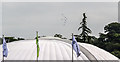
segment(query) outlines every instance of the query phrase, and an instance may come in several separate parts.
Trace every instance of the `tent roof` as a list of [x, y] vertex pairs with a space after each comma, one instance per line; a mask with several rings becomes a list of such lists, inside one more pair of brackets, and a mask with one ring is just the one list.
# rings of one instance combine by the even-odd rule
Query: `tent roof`
[[[71, 41], [67, 40], [63, 40], [59, 38], [51, 37], [43, 37], [45, 38], [40, 38], [39, 41], [40, 50], [39, 57], [38, 59], [41, 60], [72, 60], [72, 54]], [[7, 43], [8, 51], [9, 51], [8, 53], [8, 57], [4, 59], [7, 60], [36, 60], [36, 54], [37, 56], [36, 49], [36, 40], [20, 40], [22, 41], [18, 41]], [[89, 44], [83, 43], [78, 43], [80, 47], [81, 53], [81, 55], [77, 58], [75, 51], [74, 52], [73, 56], [74, 60], [118, 60], [118, 58], [106, 51], [95, 46]], [[1, 47], [0, 46], [0, 51], [2, 51], [2, 45], [0, 45]], [[2, 56], [0, 56], [0, 61], [2, 60]], [[0, 52], [0, 55], [2, 55], [2, 52]]]

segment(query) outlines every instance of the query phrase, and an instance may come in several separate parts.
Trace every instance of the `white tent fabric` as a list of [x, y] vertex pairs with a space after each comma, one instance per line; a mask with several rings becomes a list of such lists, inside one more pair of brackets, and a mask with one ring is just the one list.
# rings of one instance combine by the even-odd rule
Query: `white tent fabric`
[[118, 60], [118, 58], [106, 51], [95, 46], [89, 44], [83, 43], [79, 43], [79, 45], [80, 45], [89, 51], [96, 59], [97, 60]]
[[[39, 39], [39, 41], [40, 51], [38, 60], [72, 60], [72, 50], [70, 42], [65, 41], [58, 38], [53, 38], [47, 37], [42, 39]], [[7, 43], [8, 51], [9, 51], [8, 53], [8, 57], [4, 59], [7, 60], [36, 60], [37, 53], [36, 48], [36, 40], [20, 40], [22, 41], [18, 41]], [[95, 46], [89, 44], [83, 43], [78, 43], [80, 46], [81, 51], [81, 55], [77, 58], [77, 56], [74, 50], [73, 59], [76, 60], [89, 60], [93, 59], [98, 60], [118, 60], [118, 58], [111, 54]], [[0, 61], [2, 61], [2, 45], [0, 45]]]

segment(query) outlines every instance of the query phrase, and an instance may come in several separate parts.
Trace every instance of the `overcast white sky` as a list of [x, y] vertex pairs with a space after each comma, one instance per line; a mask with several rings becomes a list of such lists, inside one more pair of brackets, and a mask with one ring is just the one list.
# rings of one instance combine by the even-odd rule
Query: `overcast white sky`
[[0, 2], [0, 38], [2, 34], [2, 4]]
[[3, 2], [118, 2], [120, 0], [0, 0]]
[[[99, 34], [97, 33], [103, 32], [103, 29], [106, 24], [113, 22], [117, 22], [118, 20], [118, 3], [116, 2], [112, 3], [114, 2], [104, 2], [98, 3], [100, 2], [96, 2], [90, 3], [92, 2], [87, 2], [67, 3], [60, 2], [58, 3], [46, 3], [38, 2], [40, 3], [33, 2], [29, 3], [25, 2], [19, 3], [21, 2], [17, 3], [3, 2], [2, 5], [2, 30], [4, 35], [7, 36], [23, 37], [28, 38], [34, 38], [35, 36], [35, 31], [39, 31], [39, 35], [52, 36], [57, 33], [64, 34], [62, 35], [68, 38], [71, 38], [71, 34], [72, 32], [75, 34], [80, 34], [80, 31], [77, 30], [79, 26], [79, 24], [82, 20], [83, 17], [82, 14], [83, 13], [85, 12], [88, 18], [87, 19], [88, 26], [92, 31], [92, 35], [98, 36]], [[67, 20], [65, 24], [64, 22], [64, 18], [62, 15], [63, 13], [67, 18]]]

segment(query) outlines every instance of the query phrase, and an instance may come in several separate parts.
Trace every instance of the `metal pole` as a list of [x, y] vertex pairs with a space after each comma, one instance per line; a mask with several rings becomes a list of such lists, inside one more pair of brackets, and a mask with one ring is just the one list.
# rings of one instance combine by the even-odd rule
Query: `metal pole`
[[3, 62], [4, 62], [4, 55], [3, 57]]
[[[37, 40], [38, 31], [36, 31], [36, 38]], [[37, 61], [35, 62], [38, 62], [38, 55], [37, 57]], [[38, 45], [37, 46], [38, 48]], [[37, 48], [37, 50], [38, 50], [38, 49]], [[38, 51], [37, 52], [38, 54]]]
[[[72, 46], [72, 62], [73, 62], [73, 44]], [[73, 40], [73, 32], [72, 34], [72, 42]]]
[[37, 62], [38, 62], [38, 56], [37, 58]]
[[[3, 42], [4, 35], [3, 34], [2, 41]], [[3, 62], [4, 62], [4, 56], [3, 57]], [[4, 51], [4, 49], [3, 51], [2, 53], [5, 54], [3, 53]]]

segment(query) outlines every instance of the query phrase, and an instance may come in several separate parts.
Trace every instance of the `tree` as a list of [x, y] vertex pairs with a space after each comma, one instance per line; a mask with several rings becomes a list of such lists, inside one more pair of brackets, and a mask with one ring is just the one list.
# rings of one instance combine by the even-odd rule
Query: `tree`
[[114, 50], [116, 51], [110, 52], [120, 58], [120, 51]]
[[14, 37], [5, 37], [6, 42], [8, 43], [9, 42], [17, 41], [19, 40]]
[[116, 22], [112, 22], [114, 23], [111, 23], [105, 26], [104, 28], [105, 32], [110, 33], [120, 33], [120, 23]]
[[114, 22], [112, 23], [111, 23], [105, 26], [104, 28], [107, 38], [107, 40], [105, 41], [112, 42], [120, 42], [120, 23]]
[[97, 39], [95, 36], [88, 36], [88, 43], [92, 44], [96, 43], [94, 42], [98, 40]]
[[[102, 44], [97, 46], [100, 47], [104, 49], [108, 51], [119, 58], [120, 58], [120, 23], [116, 22], [112, 22], [114, 23], [111, 23], [105, 26], [104, 29], [105, 35], [104, 33], [100, 33], [100, 37], [98, 38], [99, 42], [102, 42]], [[103, 47], [101, 47], [101, 46], [102, 46]]]
[[101, 42], [105, 42], [107, 38], [106, 36], [107, 35], [103, 33], [99, 33], [100, 38], [99, 36], [98, 40]]
[[18, 40], [24, 40], [26, 39], [22, 38], [18, 37]]
[[62, 38], [62, 35], [60, 34], [55, 34], [54, 37], [57, 37]]
[[82, 29], [82, 34], [81, 32], [80, 36], [83, 40], [83, 42], [89, 41], [88, 40], [88, 34], [92, 33], [91, 32], [91, 31], [87, 26], [86, 18], [87, 18], [84, 12], [83, 15], [84, 18], [83, 18], [81, 23], [79, 24], [81, 25], [78, 29], [78, 30]]

